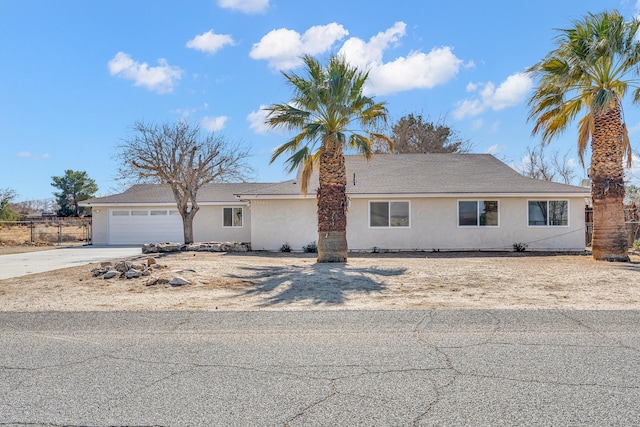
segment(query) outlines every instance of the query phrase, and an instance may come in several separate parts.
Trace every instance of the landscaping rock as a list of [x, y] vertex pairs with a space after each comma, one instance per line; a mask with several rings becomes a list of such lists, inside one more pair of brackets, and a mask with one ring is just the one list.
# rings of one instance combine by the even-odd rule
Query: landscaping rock
[[146, 244], [142, 244], [142, 253], [146, 254], [153, 253], [161, 253], [186, 251], [215, 252], [246, 252], [251, 250], [250, 243], [242, 242], [206, 242], [204, 243], [184, 244], [168, 243]]
[[142, 271], [132, 268], [126, 272], [126, 278], [128, 279], [137, 278], [142, 276]]
[[172, 278], [169, 283], [170, 285], [175, 287], [187, 285], [191, 284], [191, 282], [179, 276], [175, 276], [177, 277]]
[[92, 274], [94, 277], [98, 277], [101, 275], [105, 274], [108, 270], [108, 269], [98, 266], [95, 266], [92, 270]]
[[115, 270], [121, 273], [125, 273], [131, 269], [133, 265], [133, 263], [129, 261], [120, 261], [115, 264], [114, 269]]
[[116, 276], [120, 276], [120, 272], [115, 270], [110, 270], [103, 274], [103, 279], [110, 279]]

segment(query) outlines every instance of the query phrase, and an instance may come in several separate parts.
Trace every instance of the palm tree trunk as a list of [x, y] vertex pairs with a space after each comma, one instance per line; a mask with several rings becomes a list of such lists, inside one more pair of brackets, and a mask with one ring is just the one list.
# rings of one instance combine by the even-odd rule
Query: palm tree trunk
[[347, 208], [346, 185], [347, 184], [345, 162], [342, 150], [342, 145], [333, 135], [323, 141], [319, 162], [319, 188], [317, 192], [318, 230], [318, 255], [317, 262], [346, 262], [348, 249], [346, 237], [346, 216]]
[[592, 182], [593, 224], [592, 251], [594, 260], [620, 261], [624, 262], [629, 261], [627, 233], [625, 222], [623, 201], [625, 192], [624, 183], [623, 154], [623, 127], [620, 106], [615, 107], [601, 112], [594, 112], [594, 130], [591, 143], [592, 153], [590, 176]]

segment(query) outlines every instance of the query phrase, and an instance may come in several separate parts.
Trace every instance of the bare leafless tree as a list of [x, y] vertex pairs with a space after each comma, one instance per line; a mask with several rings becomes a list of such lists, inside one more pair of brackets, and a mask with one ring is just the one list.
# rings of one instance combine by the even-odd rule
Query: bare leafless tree
[[173, 124], [166, 123], [158, 125], [136, 121], [132, 128], [132, 135], [124, 139], [116, 156], [120, 163], [119, 179], [132, 183], [150, 182], [168, 184], [172, 190], [179, 212], [182, 217], [185, 243], [193, 243], [193, 219], [199, 209], [197, 197], [198, 191], [203, 185], [214, 182], [223, 182], [244, 181], [252, 171], [246, 161], [250, 152], [236, 143], [230, 143], [222, 136], [211, 133], [203, 135], [198, 125], [192, 125], [184, 119]]
[[12, 189], [8, 188], [0, 188], [0, 201], [8, 203], [12, 201], [17, 195], [16, 191]]
[[541, 144], [532, 148], [527, 146], [525, 158], [523, 162], [519, 165], [518, 170], [522, 175], [532, 178], [541, 180], [562, 182], [566, 184], [571, 184], [576, 175], [573, 170], [569, 165], [569, 153], [562, 154], [558, 151], [553, 151], [548, 159], [544, 146]]
[[559, 178], [560, 182], [567, 184], [571, 184], [575, 177], [574, 171], [569, 164], [569, 153], [565, 152], [562, 156], [557, 150], [552, 153], [551, 162], [552, 166]]

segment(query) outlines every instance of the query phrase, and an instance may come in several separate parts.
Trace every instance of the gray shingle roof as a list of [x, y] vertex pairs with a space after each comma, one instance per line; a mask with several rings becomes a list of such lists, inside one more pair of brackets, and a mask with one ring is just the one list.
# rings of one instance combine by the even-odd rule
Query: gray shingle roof
[[[175, 204], [175, 200], [169, 186], [165, 184], [136, 184], [131, 187], [122, 193], [88, 200], [82, 203], [89, 205], [114, 204], [128, 204], [135, 203], [142, 204], [146, 203], [161, 204]], [[198, 193], [198, 200], [200, 203], [211, 202], [237, 202], [238, 200], [235, 194], [255, 191], [263, 186], [274, 185], [271, 183], [214, 183], [203, 186]]]
[[[574, 195], [588, 195], [589, 190], [581, 187], [533, 179], [525, 177], [491, 155], [487, 154], [376, 154], [368, 163], [362, 156], [352, 155], [345, 156], [348, 183], [347, 193], [353, 196], [357, 195], [452, 194], [539, 194], [546, 193]], [[255, 195], [266, 196], [291, 196], [300, 194], [300, 186], [297, 179], [259, 188], [257, 193], [241, 193], [247, 196]], [[311, 195], [318, 186], [317, 170], [312, 176], [309, 189]]]
[[[525, 177], [491, 155], [487, 154], [377, 154], [368, 163], [362, 156], [352, 155], [345, 156], [348, 182], [347, 193], [352, 196], [380, 195], [481, 194], [560, 194], [586, 196], [590, 193], [587, 188], [538, 180]], [[282, 196], [288, 197], [300, 195], [300, 182], [296, 179], [278, 183], [214, 183], [203, 186], [198, 193], [199, 203], [211, 203], [238, 202], [238, 195], [250, 198], [256, 196], [266, 198]], [[123, 193], [84, 201], [82, 205], [123, 204], [175, 204], [169, 185], [155, 184], [136, 184]], [[318, 184], [318, 176], [315, 170], [309, 186], [309, 194], [314, 194]]]

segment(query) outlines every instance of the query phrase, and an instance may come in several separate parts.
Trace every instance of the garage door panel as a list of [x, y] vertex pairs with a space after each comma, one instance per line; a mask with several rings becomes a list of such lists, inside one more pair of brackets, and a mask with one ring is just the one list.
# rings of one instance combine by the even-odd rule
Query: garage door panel
[[109, 244], [136, 244], [166, 242], [183, 242], [184, 240], [182, 221], [181, 216], [169, 210], [153, 209], [135, 209], [125, 210], [111, 210], [109, 216]]

